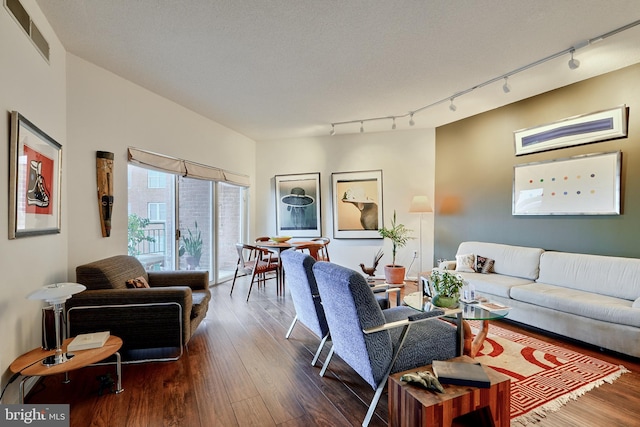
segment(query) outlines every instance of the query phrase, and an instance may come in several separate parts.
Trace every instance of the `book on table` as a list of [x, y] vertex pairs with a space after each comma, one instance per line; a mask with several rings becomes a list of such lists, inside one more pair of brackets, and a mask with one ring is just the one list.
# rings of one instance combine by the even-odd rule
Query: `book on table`
[[488, 311], [497, 311], [508, 310], [511, 308], [510, 307], [494, 302], [481, 302], [478, 306], [483, 309], [487, 310]]
[[83, 334], [77, 335], [69, 344], [67, 347], [67, 351], [74, 351], [90, 349], [103, 347], [110, 335], [109, 331], [100, 332]]
[[435, 360], [431, 363], [435, 375], [442, 384], [447, 384], [478, 387], [481, 388], [490, 388], [490, 380], [487, 374], [481, 364], [459, 362], [441, 361]]

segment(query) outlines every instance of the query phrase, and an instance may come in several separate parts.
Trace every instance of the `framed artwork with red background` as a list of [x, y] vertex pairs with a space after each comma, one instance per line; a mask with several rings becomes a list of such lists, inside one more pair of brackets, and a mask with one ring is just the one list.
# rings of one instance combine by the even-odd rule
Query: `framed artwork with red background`
[[59, 233], [61, 221], [60, 214], [60, 198], [62, 146], [19, 113], [15, 110], [11, 114], [9, 217], [9, 239], [44, 234]]

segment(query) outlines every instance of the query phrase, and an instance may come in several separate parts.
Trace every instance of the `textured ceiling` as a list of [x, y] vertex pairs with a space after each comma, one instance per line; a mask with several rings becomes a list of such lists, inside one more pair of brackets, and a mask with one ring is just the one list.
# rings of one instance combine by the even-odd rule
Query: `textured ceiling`
[[[332, 122], [401, 115], [447, 98], [454, 94], [640, 19], [640, 0], [435, 0], [182, 0], [36, 0], [67, 51], [254, 139], [260, 140], [328, 134]], [[415, 115], [416, 128], [434, 127], [584, 79], [640, 62], [640, 25], [575, 52], [582, 65], [572, 72], [567, 66], [568, 54], [508, 78], [513, 91], [504, 95], [501, 81], [459, 97], [455, 114], [448, 110], [448, 101], [426, 109]], [[366, 131], [390, 129], [391, 120], [365, 123]], [[335, 127], [338, 133], [358, 132], [360, 123]], [[398, 121], [398, 129], [409, 128], [406, 118]]]

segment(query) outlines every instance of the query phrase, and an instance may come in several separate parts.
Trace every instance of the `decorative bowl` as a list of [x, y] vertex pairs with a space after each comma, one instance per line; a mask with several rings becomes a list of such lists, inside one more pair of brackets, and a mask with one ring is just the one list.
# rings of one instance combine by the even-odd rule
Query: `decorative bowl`
[[282, 243], [286, 242], [292, 238], [289, 236], [276, 236], [270, 238], [271, 240], [278, 243]]

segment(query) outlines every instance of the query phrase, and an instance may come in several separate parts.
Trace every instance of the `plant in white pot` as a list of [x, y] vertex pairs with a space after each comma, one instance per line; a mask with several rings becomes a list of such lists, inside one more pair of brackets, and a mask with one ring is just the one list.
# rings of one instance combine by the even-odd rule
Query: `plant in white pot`
[[412, 230], [408, 229], [402, 224], [397, 224], [396, 219], [396, 211], [394, 210], [390, 228], [383, 227], [378, 230], [380, 235], [384, 238], [390, 239], [392, 243], [392, 264], [384, 266], [386, 283], [395, 284], [401, 284], [404, 282], [405, 272], [405, 267], [396, 264], [396, 259], [397, 249], [406, 246], [408, 240], [413, 239], [408, 235]]

